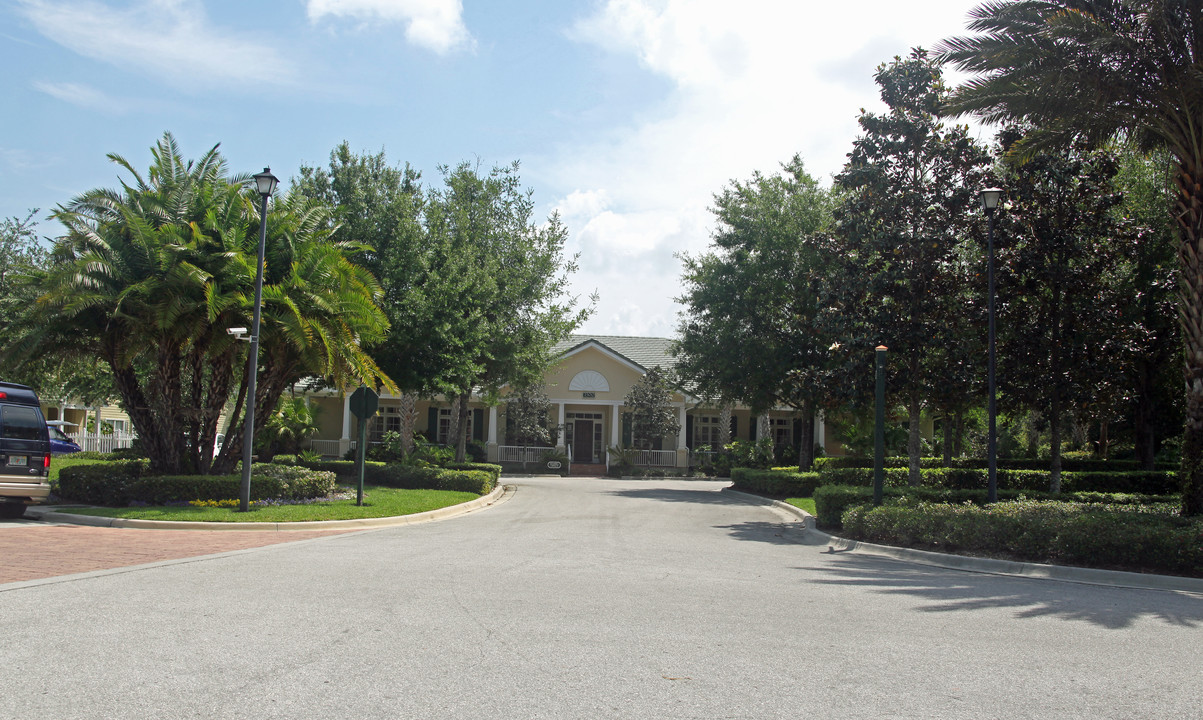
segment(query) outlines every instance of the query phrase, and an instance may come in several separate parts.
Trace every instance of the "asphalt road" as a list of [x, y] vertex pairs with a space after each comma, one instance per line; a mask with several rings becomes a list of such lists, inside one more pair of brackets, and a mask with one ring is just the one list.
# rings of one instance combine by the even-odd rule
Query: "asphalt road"
[[1080, 718], [1203, 718], [1203, 597], [1184, 593], [1114, 588], [952, 571], [853, 554], [828, 554], [797, 522], [719, 491], [723, 482], [615, 480], [521, 479], [512, 498], [487, 510], [436, 523], [344, 534], [132, 569], [0, 586], [0, 612], [6, 637], [0, 644], [0, 718]]

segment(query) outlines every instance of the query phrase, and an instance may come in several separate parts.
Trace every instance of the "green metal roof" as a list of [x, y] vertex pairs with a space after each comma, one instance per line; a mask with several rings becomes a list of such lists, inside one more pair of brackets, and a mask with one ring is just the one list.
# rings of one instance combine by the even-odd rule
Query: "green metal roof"
[[647, 370], [657, 366], [666, 371], [675, 367], [677, 359], [668, 352], [674, 340], [666, 338], [594, 335], [574, 335], [557, 344], [554, 349], [558, 353], [564, 354], [580, 347], [592, 341]]

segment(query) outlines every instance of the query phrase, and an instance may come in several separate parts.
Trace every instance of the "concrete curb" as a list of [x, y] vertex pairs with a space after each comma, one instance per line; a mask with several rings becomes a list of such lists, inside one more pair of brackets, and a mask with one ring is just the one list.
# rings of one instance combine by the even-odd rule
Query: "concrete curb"
[[308, 530], [351, 530], [417, 524], [450, 518], [485, 508], [507, 499], [514, 494], [514, 486], [499, 484], [490, 494], [468, 502], [411, 515], [326, 521], [225, 523], [217, 522], [162, 521], [79, 515], [47, 509], [42, 512], [33, 512], [34, 508], [27, 509], [27, 514], [43, 520], [86, 526], [136, 529], [185, 530], [273, 531], [280, 532]]
[[989, 574], [1136, 589], [1184, 592], [1203, 595], [1203, 579], [1023, 562], [965, 556], [880, 545], [850, 540], [817, 530], [815, 518], [808, 513], [788, 503], [738, 491], [725, 487], [723, 491], [755, 504], [771, 505], [797, 518], [805, 524], [808, 533], [827, 545], [826, 554], [853, 553], [917, 563], [942, 568]]

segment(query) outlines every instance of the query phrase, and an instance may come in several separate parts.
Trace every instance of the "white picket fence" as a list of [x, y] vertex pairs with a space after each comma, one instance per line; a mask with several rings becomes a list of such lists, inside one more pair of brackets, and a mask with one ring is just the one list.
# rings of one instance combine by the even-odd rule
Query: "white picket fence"
[[85, 451], [96, 452], [112, 452], [117, 449], [130, 448], [137, 435], [133, 433], [121, 432], [114, 432], [110, 434], [84, 433], [68, 433], [69, 437]]

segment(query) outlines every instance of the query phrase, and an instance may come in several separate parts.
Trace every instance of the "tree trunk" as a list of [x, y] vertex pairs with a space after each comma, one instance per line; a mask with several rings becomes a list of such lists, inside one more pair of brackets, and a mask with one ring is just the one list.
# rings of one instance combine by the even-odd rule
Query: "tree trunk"
[[731, 441], [730, 429], [732, 413], [732, 406], [725, 402], [720, 409], [719, 426], [718, 430], [719, 436], [719, 447], [714, 449], [721, 452]]
[[1153, 369], [1150, 363], [1142, 360], [1137, 363], [1136, 382], [1136, 403], [1133, 415], [1133, 427], [1136, 458], [1143, 470], [1152, 471], [1155, 467], [1155, 435], [1153, 421], [1155, 411]]
[[1051, 457], [1050, 478], [1050, 493], [1061, 493], [1061, 417], [1060, 398], [1054, 393], [1050, 423], [1050, 453]]
[[1186, 387], [1185, 424], [1179, 478], [1183, 494], [1183, 514], [1187, 516], [1203, 516], [1203, 158], [1197, 154], [1188, 156], [1189, 152], [1184, 146], [1176, 155], [1178, 166], [1175, 181], [1174, 217], [1178, 218], [1180, 275], [1178, 284], [1180, 299], [1179, 314], [1185, 348], [1184, 378]]
[[456, 444], [456, 462], [461, 463], [466, 462], [466, 449], [468, 430], [468, 415], [470, 411], [469, 405], [470, 399], [470, 391], [462, 394], [458, 399], [458, 434]]
[[1104, 460], [1108, 459], [1109, 444], [1108, 429], [1108, 420], [1104, 419], [1100, 420], [1099, 431], [1099, 455]]
[[943, 460], [943, 465], [947, 467], [951, 466], [953, 434], [953, 424], [951, 414], [946, 414], [942, 423], [943, 438], [942, 442]]
[[808, 402], [803, 405], [801, 424], [801, 436], [799, 446], [799, 472], [808, 472], [813, 468], [814, 450], [815, 414], [813, 403]]
[[918, 487], [921, 483], [920, 460], [920, 400], [917, 393], [911, 393], [908, 403], [909, 435], [908, 442], [909, 472], [908, 476], [909, 484], [913, 487]]
[[400, 424], [399, 431], [402, 457], [406, 456], [412, 452], [414, 447], [414, 430], [417, 416], [416, 405], [416, 395], [409, 393], [402, 393], [400, 400]]
[[955, 415], [955, 428], [954, 455], [957, 457], [963, 457], [964, 423], [964, 415], [963, 411], [958, 411]]

